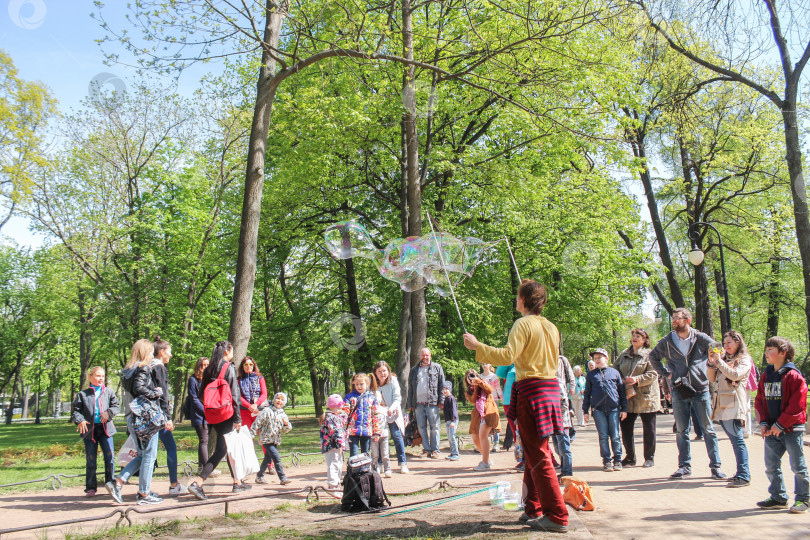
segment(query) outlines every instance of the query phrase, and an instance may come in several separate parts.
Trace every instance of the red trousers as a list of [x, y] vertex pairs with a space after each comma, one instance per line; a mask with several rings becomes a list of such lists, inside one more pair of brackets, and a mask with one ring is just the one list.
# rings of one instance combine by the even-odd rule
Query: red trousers
[[568, 511], [562, 496], [552, 458], [552, 453], [549, 443], [550, 437], [538, 438], [536, 419], [532, 417], [529, 405], [522, 396], [518, 393], [516, 407], [517, 422], [525, 458], [525, 465], [523, 481], [527, 491], [525, 503], [525, 510], [527, 514], [540, 516], [545, 515], [552, 521], [561, 525], [568, 525]]

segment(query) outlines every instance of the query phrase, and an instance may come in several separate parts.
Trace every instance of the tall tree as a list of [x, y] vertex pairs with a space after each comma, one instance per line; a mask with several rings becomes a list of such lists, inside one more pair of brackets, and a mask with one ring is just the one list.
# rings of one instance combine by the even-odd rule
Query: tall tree
[[[631, 4], [638, 6], [651, 26], [665, 39], [671, 48], [698, 65], [753, 90], [768, 99], [781, 112], [787, 166], [790, 180], [796, 236], [801, 257], [805, 296], [806, 334], [810, 340], [810, 222], [803, 169], [798, 111], [800, 82], [810, 56], [810, 39], [804, 34], [810, 26], [810, 7], [804, 2], [778, 3], [774, 0], [750, 3], [737, 0], [702, 0], [676, 7], [664, 0], [630, 0]], [[775, 77], [771, 58], [778, 58], [779, 77]], [[701, 45], [707, 42], [712, 46], [709, 50]]]
[[0, 204], [4, 208], [0, 215], [0, 230], [8, 222], [19, 203], [29, 196], [35, 170], [47, 166], [47, 158], [44, 151], [42, 139], [48, 121], [55, 111], [55, 101], [42, 84], [26, 81], [20, 78], [11, 58], [6, 52], [0, 49]]
[[[569, 10], [560, 10], [561, 6], [550, 6], [535, 10], [522, 5], [500, 6], [434, 1], [418, 4], [428, 13], [437, 6], [448, 6], [454, 20], [466, 30], [454, 36], [454, 43], [466, 49], [462, 54], [445, 57], [438, 63], [431, 63], [433, 48], [426, 50], [426, 58], [416, 58], [412, 45], [414, 8], [408, 0], [402, 2], [398, 20], [395, 1], [385, 5], [329, 4], [299, 5], [296, 12], [291, 12], [289, 3], [268, 0], [265, 5], [237, 5], [211, 0], [198, 0], [180, 3], [161, 1], [135, 3], [133, 13], [152, 45], [135, 44], [125, 32], [117, 32], [104, 22], [104, 26], [133, 50], [145, 56], [149, 64], [171, 69], [181, 68], [190, 62], [213, 56], [215, 48], [223, 55], [239, 54], [245, 47], [262, 49], [252, 128], [250, 135], [238, 259], [231, 314], [231, 334], [237, 360], [245, 354], [250, 337], [251, 311], [256, 268], [256, 258], [267, 139], [273, 102], [279, 85], [289, 77], [332, 58], [351, 59], [356, 62], [377, 64], [391, 62], [407, 68], [421, 67], [437, 73], [439, 80], [452, 80], [484, 91], [531, 114], [537, 113], [510, 92], [511, 83], [525, 76], [526, 69], [534, 75], [533, 59], [526, 49], [526, 43], [550, 42], [563, 47], [567, 38], [601, 15], [599, 3], [585, 3]], [[417, 138], [414, 124], [407, 122], [409, 101], [415, 78], [406, 76], [402, 87], [407, 111], [403, 118], [404, 172], [412, 175], [402, 180], [408, 188], [408, 234], [421, 234], [421, 190], [414, 189], [419, 175]], [[420, 293], [410, 295], [411, 339], [416, 349], [423, 340], [423, 303]], [[487, 64], [497, 57], [506, 57], [512, 70], [504, 80], [492, 80]], [[403, 56], [388, 54], [382, 51], [398, 49], [392, 29], [401, 24]], [[290, 21], [291, 36], [283, 41], [278, 40], [284, 20]], [[200, 48], [190, 54], [185, 53], [189, 43], [201, 43]], [[510, 25], [510, 32], [499, 31], [505, 22]], [[419, 353], [411, 349], [412, 360]]]

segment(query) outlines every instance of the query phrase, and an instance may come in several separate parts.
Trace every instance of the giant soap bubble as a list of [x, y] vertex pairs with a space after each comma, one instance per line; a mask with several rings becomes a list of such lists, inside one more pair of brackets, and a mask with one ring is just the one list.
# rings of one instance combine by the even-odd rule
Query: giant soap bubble
[[330, 226], [325, 230], [324, 235], [327, 248], [332, 255], [339, 259], [345, 259], [352, 258], [357, 256], [377, 260], [379, 256], [379, 251], [375, 246], [367, 230], [362, 225], [351, 221], [347, 222], [343, 221]]
[[431, 233], [421, 237], [398, 238], [390, 241], [382, 251], [376, 248], [371, 236], [363, 226], [354, 221], [336, 223], [327, 228], [324, 234], [327, 248], [332, 255], [339, 259], [355, 257], [364, 257], [374, 261], [383, 277], [399, 284], [402, 289], [409, 292], [421, 289], [428, 283], [434, 286], [437, 293], [443, 296], [451, 294], [452, 289], [468, 277], [472, 276], [485, 251], [497, 242], [488, 243], [473, 237], [460, 238], [444, 233]]

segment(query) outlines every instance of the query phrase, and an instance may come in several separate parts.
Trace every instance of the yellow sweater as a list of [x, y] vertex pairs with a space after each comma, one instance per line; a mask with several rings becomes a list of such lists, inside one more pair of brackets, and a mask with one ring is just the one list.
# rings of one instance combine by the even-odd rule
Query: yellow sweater
[[507, 344], [504, 348], [497, 348], [482, 344], [476, 349], [476, 360], [480, 363], [486, 363], [505, 366], [515, 363], [516, 377], [517, 381], [527, 378], [555, 379], [559, 361], [559, 355], [560, 333], [556, 326], [546, 318], [538, 315], [526, 315], [515, 322], [509, 334]]

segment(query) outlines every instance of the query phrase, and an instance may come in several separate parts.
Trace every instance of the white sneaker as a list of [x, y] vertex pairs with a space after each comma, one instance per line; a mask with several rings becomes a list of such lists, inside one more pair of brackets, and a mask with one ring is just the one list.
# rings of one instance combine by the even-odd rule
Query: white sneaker
[[392, 472], [389, 468], [389, 470], [386, 470], [383, 475], [386, 478], [391, 478], [392, 476]]
[[407, 474], [409, 473], [409, 469], [406, 463], [402, 463], [400, 467], [400, 473], [403, 474]]
[[486, 471], [491, 469], [491, 468], [490, 464], [482, 461], [472, 470], [477, 471]]
[[179, 483], [174, 486], [169, 487], [169, 494], [181, 494], [188, 493], [188, 488], [182, 484]]
[[210, 477], [216, 477], [221, 475], [222, 473], [222, 472], [216, 469], [214, 469], [211, 474]]

